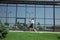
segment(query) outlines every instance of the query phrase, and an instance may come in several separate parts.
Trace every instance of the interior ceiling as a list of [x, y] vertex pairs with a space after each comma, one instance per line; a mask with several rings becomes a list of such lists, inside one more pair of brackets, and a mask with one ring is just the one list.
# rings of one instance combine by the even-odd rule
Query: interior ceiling
[[0, 0], [0, 3], [7, 4], [30, 4], [41, 5], [59, 5], [60, 7], [60, 1], [41, 1], [35, 0], [37, 1], [33, 0], [9, 0], [11, 1], [7, 0]]

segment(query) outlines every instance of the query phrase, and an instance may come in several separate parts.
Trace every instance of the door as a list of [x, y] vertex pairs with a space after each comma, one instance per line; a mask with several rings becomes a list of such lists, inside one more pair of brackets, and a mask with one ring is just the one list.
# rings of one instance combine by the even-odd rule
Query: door
[[26, 19], [24, 18], [17, 18], [17, 22], [19, 22], [21, 24], [25, 24], [26, 23]]
[[26, 19], [24, 18], [17, 18], [17, 29], [21, 30], [25, 30]]

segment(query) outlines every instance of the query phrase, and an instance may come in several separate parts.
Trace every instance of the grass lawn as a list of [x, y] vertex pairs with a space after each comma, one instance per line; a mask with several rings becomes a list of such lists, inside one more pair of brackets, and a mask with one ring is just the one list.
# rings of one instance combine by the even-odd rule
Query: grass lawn
[[53, 34], [55, 33], [36, 33], [24, 32], [9, 32], [6, 38], [2, 39], [0, 39], [1, 40], [60, 40], [60, 34], [55, 34], [57, 33]]

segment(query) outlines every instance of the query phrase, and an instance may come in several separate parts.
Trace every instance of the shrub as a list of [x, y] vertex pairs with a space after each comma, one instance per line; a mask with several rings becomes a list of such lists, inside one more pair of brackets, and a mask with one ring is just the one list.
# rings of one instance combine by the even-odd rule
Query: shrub
[[7, 26], [2, 23], [0, 19], [0, 38], [5, 38], [8, 32], [8, 30]]

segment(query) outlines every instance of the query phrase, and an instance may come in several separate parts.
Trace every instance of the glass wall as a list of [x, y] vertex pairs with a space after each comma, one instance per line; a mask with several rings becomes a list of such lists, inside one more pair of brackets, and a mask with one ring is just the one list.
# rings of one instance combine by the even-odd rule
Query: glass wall
[[55, 26], [56, 30], [55, 28], [56, 31], [60, 31], [59, 28], [60, 30], [60, 11], [59, 13], [60, 9], [60, 6], [55, 6]]
[[[28, 30], [30, 23], [31, 18], [34, 18], [35, 24], [34, 26], [36, 28], [36, 30], [38, 30], [38, 31], [53, 31], [53, 27], [54, 25], [53, 25], [54, 23], [53, 22], [54, 22], [53, 17], [54, 14], [53, 14], [54, 12], [53, 12], [53, 5], [29, 5], [29, 4], [0, 4], [0, 20], [2, 20], [3, 23], [8, 23], [9, 24], [9, 27], [10, 29], [14, 29], [14, 30]], [[55, 17], [54, 17], [55, 18], [55, 29], [56, 29], [56, 32], [58, 28], [60, 28], [60, 12], [59, 11], [60, 11], [60, 6], [55, 6]], [[19, 24], [19, 25], [18, 25]], [[18, 25], [18, 26], [17, 25]]]

